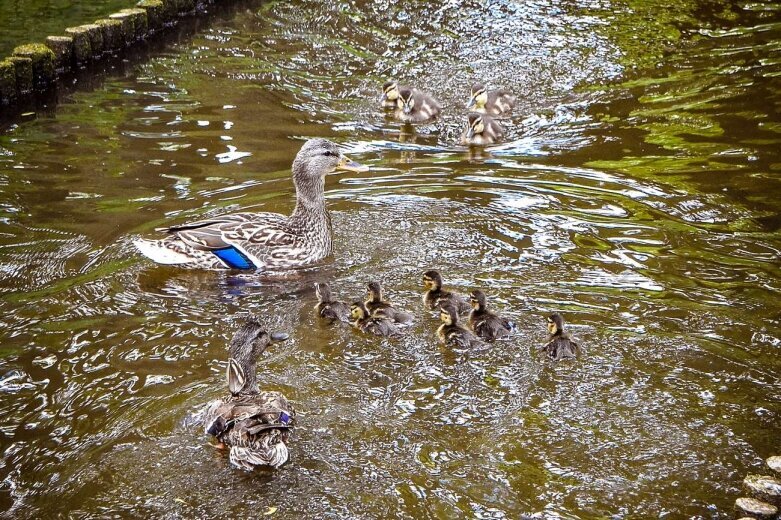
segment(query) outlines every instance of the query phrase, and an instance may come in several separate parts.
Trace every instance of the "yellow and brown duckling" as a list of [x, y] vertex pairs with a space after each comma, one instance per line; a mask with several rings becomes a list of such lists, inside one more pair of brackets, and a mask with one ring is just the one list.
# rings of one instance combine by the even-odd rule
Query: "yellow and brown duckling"
[[287, 444], [292, 429], [295, 423], [295, 409], [280, 392], [259, 390], [257, 382], [257, 359], [272, 342], [285, 340], [289, 335], [282, 333], [270, 333], [254, 319], [242, 326], [233, 337], [229, 346], [229, 361], [227, 371], [227, 380], [230, 396], [217, 400], [209, 405], [204, 415], [205, 432], [217, 438], [220, 448], [229, 447], [229, 461], [239, 468], [250, 470], [257, 466], [269, 466], [277, 468], [287, 462], [289, 455]]
[[441, 113], [441, 104], [434, 97], [415, 88], [403, 87], [399, 89], [396, 109], [394, 115], [397, 119], [403, 122], [414, 123], [421, 123], [434, 120]]
[[503, 89], [488, 91], [483, 83], [476, 83], [471, 88], [470, 98], [466, 106], [470, 110], [496, 116], [503, 115], [507, 115], [511, 113], [516, 103], [516, 96], [509, 91]]
[[399, 97], [399, 93], [400, 89], [409, 89], [410, 87], [403, 85], [400, 86], [396, 80], [389, 80], [382, 87], [383, 93], [380, 99], [380, 102], [383, 108], [395, 110], [398, 106], [397, 101]]
[[314, 283], [315, 290], [318, 301], [315, 307], [315, 311], [318, 316], [325, 319], [329, 319], [333, 321], [350, 322], [350, 306], [345, 302], [334, 300], [331, 291], [330, 286], [326, 283]]
[[412, 314], [396, 309], [391, 303], [383, 299], [383, 293], [381, 284], [373, 281], [367, 284], [367, 298], [365, 301], [365, 306], [371, 315], [377, 317], [385, 317], [399, 324], [408, 324], [412, 322], [413, 318]]
[[471, 113], [467, 115], [466, 126], [461, 138], [461, 144], [467, 146], [484, 146], [494, 144], [502, 140], [504, 133], [502, 126], [490, 116], [483, 114]]
[[444, 323], [437, 329], [437, 334], [441, 342], [450, 347], [461, 348], [468, 348], [479, 345], [483, 342], [469, 330], [459, 324], [459, 318], [457, 309], [453, 304], [443, 304], [440, 308], [440, 320]]
[[508, 336], [515, 328], [515, 324], [506, 318], [501, 317], [487, 309], [487, 299], [485, 293], [479, 290], [474, 290], [470, 296], [470, 302], [473, 309], [470, 314], [468, 323], [474, 333], [483, 340], [494, 341], [499, 338]]
[[443, 281], [439, 272], [435, 270], [430, 270], [423, 273], [422, 282], [427, 291], [423, 294], [423, 304], [432, 310], [440, 306], [448, 304], [453, 305], [460, 315], [469, 311], [471, 307], [467, 300], [459, 294], [442, 289]]
[[558, 312], [546, 317], [547, 326], [548, 330], [551, 335], [549, 341], [544, 345], [536, 348], [539, 351], [545, 351], [548, 356], [553, 360], [557, 361], [563, 359], [573, 359], [583, 353], [583, 348], [576, 344], [564, 330], [564, 319]]
[[351, 316], [353, 320], [352, 326], [361, 331], [379, 336], [394, 336], [401, 333], [395, 324], [391, 319], [381, 316], [372, 316], [363, 302], [354, 302], [351, 306]]

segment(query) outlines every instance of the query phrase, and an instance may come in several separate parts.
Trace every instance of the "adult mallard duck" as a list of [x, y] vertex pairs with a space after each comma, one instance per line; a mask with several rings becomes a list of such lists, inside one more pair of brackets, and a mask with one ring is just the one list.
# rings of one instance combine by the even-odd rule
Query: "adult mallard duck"
[[502, 139], [504, 133], [501, 125], [488, 115], [475, 113], [470, 113], [467, 117], [466, 126], [461, 138], [461, 144], [467, 146], [483, 146], [497, 143]]
[[570, 337], [564, 330], [564, 319], [558, 312], [546, 317], [547, 326], [548, 330], [551, 335], [548, 342], [544, 345], [536, 348], [539, 351], [545, 351], [550, 358], [555, 361], [563, 359], [573, 359], [583, 353], [583, 348], [573, 341]]
[[434, 119], [440, 114], [441, 108], [441, 104], [429, 94], [422, 92], [414, 88], [404, 87], [399, 89], [399, 93], [397, 101], [397, 108], [393, 115], [402, 122], [415, 123], [427, 122]]
[[360, 331], [380, 336], [392, 336], [400, 334], [400, 331], [392, 320], [382, 316], [372, 316], [363, 302], [354, 302], [351, 306], [351, 315], [354, 320], [353, 326]]
[[385, 83], [382, 88], [383, 89], [383, 93], [380, 99], [380, 102], [383, 108], [388, 109], [397, 109], [397, 101], [399, 97], [399, 93], [400, 89], [409, 89], [410, 87], [398, 85], [397, 81], [392, 80]]
[[341, 301], [337, 301], [333, 299], [330, 287], [327, 283], [315, 283], [315, 289], [318, 300], [318, 304], [314, 307], [316, 312], [319, 317], [336, 321], [348, 322], [350, 318], [350, 306], [346, 303]]
[[516, 96], [509, 91], [504, 89], [488, 91], [484, 84], [478, 83], [472, 86], [469, 100], [466, 107], [471, 110], [492, 115], [505, 115], [511, 113], [516, 101]]
[[269, 333], [254, 319], [243, 325], [234, 336], [230, 343], [227, 377], [230, 394], [227, 398], [215, 401], [209, 405], [204, 417], [205, 432], [217, 438], [222, 445], [230, 447], [229, 458], [230, 462], [242, 469], [250, 470], [257, 466], [271, 466], [277, 469], [289, 459], [287, 443], [295, 421], [295, 410], [281, 393], [273, 391], [262, 391], [258, 390], [256, 370], [257, 359], [272, 341], [284, 341], [288, 335], [280, 333]]
[[141, 253], [159, 264], [174, 264], [192, 268], [277, 270], [295, 268], [314, 264], [329, 256], [332, 251], [332, 233], [330, 217], [324, 200], [324, 177], [338, 169], [363, 172], [367, 169], [344, 156], [335, 144], [324, 139], [313, 139], [306, 142], [297, 154], [292, 167], [292, 174], [296, 192], [296, 207], [289, 217], [274, 213], [237, 213], [162, 229], [169, 235], [161, 240], [138, 240], [134, 243]]
[[474, 290], [470, 296], [470, 303], [473, 309], [470, 314], [468, 322], [471, 329], [476, 335], [484, 340], [493, 341], [499, 338], [508, 336], [515, 328], [514, 323], [507, 319], [499, 316], [487, 309], [487, 299], [485, 293], [479, 290]]
[[446, 304], [451, 304], [462, 314], [467, 312], [472, 308], [464, 297], [459, 294], [442, 289], [443, 281], [439, 272], [434, 270], [430, 270], [423, 273], [422, 282], [427, 291], [423, 294], [423, 302], [430, 310]]
[[451, 347], [462, 348], [466, 348], [481, 345], [482, 341], [470, 331], [459, 324], [459, 318], [457, 308], [448, 302], [440, 307], [440, 320], [444, 323], [437, 329], [437, 334], [441, 342]]
[[373, 316], [380, 317], [385, 317], [392, 320], [396, 323], [401, 324], [408, 324], [412, 322], [413, 318], [412, 314], [397, 309], [389, 302], [384, 300], [382, 286], [377, 282], [374, 281], [367, 284], [367, 297], [364, 303], [367, 309]]

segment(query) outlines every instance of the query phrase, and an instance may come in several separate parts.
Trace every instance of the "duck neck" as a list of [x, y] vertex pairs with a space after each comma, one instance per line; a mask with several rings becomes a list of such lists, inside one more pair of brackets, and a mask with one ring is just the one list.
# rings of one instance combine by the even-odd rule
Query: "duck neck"
[[257, 382], [257, 363], [254, 361], [249, 361], [241, 365], [244, 372], [245, 384], [240, 394], [258, 394], [259, 390]]
[[325, 204], [324, 193], [324, 176], [313, 176], [305, 172], [299, 172], [294, 165], [294, 181], [296, 189], [296, 205], [288, 222], [296, 233], [313, 239], [319, 242], [327, 249], [330, 255], [331, 233], [330, 218]]

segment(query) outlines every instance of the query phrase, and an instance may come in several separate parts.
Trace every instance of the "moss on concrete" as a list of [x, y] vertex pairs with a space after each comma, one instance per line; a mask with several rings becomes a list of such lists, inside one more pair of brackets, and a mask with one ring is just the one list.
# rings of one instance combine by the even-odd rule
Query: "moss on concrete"
[[0, 63], [0, 105], [14, 103], [17, 97], [16, 88], [16, 71], [15, 64], [8, 60], [2, 60]]
[[137, 7], [146, 11], [148, 28], [150, 32], [155, 32], [160, 30], [164, 27], [166, 20], [166, 9], [164, 3], [160, 0], [141, 0], [137, 3]]
[[15, 75], [17, 94], [21, 96], [31, 93], [33, 90], [33, 74], [32, 61], [30, 58], [17, 56], [12, 56], [6, 59], [13, 63], [15, 68]]
[[129, 46], [136, 38], [135, 25], [135, 17], [133, 14], [124, 12], [110, 14], [109, 19], [118, 20], [121, 24], [121, 32], [125, 46]]
[[119, 12], [122, 13], [127, 13], [134, 17], [135, 38], [139, 40], [144, 39], [148, 36], [148, 23], [146, 10], [138, 8], [132, 8], [130, 9], [124, 9]]
[[73, 39], [73, 56], [76, 63], [81, 64], [91, 61], [93, 55], [91, 46], [91, 42], [88, 29], [82, 26], [78, 27], [66, 28], [65, 33]]
[[69, 36], [48, 36], [46, 39], [46, 46], [54, 53], [54, 63], [55, 71], [59, 73], [67, 71], [70, 67], [73, 60], [73, 38]]
[[54, 65], [54, 54], [46, 45], [38, 43], [17, 46], [13, 51], [14, 56], [30, 58], [32, 68], [34, 85], [36, 89], [43, 90], [56, 81], [56, 75]]
[[94, 21], [94, 24], [101, 28], [103, 39], [104, 52], [115, 52], [120, 50], [124, 47], [125, 43], [122, 31], [122, 24], [119, 20], [105, 19]]

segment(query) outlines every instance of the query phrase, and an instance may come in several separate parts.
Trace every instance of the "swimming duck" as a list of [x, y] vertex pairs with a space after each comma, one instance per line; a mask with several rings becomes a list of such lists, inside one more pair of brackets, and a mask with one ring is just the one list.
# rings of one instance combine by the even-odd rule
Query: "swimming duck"
[[381, 316], [371, 316], [368, 310], [363, 302], [356, 302], [351, 305], [351, 317], [354, 319], [353, 326], [360, 331], [380, 336], [392, 336], [400, 334], [399, 330], [391, 319]]
[[205, 432], [217, 438], [222, 445], [230, 448], [229, 457], [230, 462], [241, 469], [250, 470], [257, 466], [269, 466], [277, 468], [287, 462], [289, 455], [287, 443], [295, 421], [295, 410], [279, 391], [259, 391], [257, 383], [256, 367], [258, 358], [272, 342], [286, 340], [288, 335], [280, 333], [269, 333], [257, 321], [251, 320], [242, 326], [233, 337], [229, 346], [229, 358], [227, 377], [230, 395], [209, 405], [204, 416]]
[[440, 306], [440, 320], [444, 323], [437, 329], [437, 334], [441, 342], [451, 347], [466, 348], [482, 344], [481, 340], [470, 331], [462, 326], [458, 322], [459, 318], [457, 308], [453, 305], [449, 303]]
[[477, 112], [486, 113], [492, 115], [502, 115], [509, 114], [512, 110], [516, 101], [516, 96], [509, 91], [504, 89], [488, 91], [484, 84], [478, 83], [471, 86], [471, 93], [466, 108]]
[[336, 320], [344, 322], [349, 322], [350, 314], [350, 306], [344, 302], [333, 300], [330, 287], [327, 283], [314, 283], [316, 295], [319, 301], [315, 308], [316, 313], [319, 317], [332, 320]]
[[470, 302], [473, 309], [469, 317], [469, 326], [476, 335], [484, 340], [493, 341], [499, 338], [508, 336], [515, 328], [514, 323], [507, 319], [501, 317], [487, 309], [487, 299], [485, 293], [479, 290], [474, 290], [470, 296]]
[[471, 307], [464, 297], [459, 294], [442, 289], [443, 282], [440, 273], [434, 270], [430, 270], [423, 273], [422, 282], [427, 291], [423, 294], [423, 302], [428, 308], [432, 309], [445, 304], [452, 304], [460, 314], [470, 311]]
[[388, 302], [383, 299], [383, 293], [381, 285], [374, 281], [367, 284], [367, 298], [364, 303], [368, 311], [375, 317], [385, 317], [392, 320], [396, 323], [401, 324], [408, 324], [412, 322], [413, 316], [409, 313], [396, 309]]
[[504, 133], [501, 125], [488, 115], [475, 113], [470, 113], [467, 117], [467, 121], [465, 129], [461, 139], [461, 144], [466, 146], [470, 145], [475, 146], [483, 146], [496, 143], [502, 139]]
[[538, 351], [545, 351], [550, 358], [556, 361], [563, 359], [573, 359], [584, 351], [578, 344], [574, 342], [564, 330], [564, 318], [558, 313], [554, 313], [546, 318], [548, 331], [551, 334], [550, 339], [546, 344], [537, 348]]
[[399, 91], [397, 102], [397, 108], [394, 113], [395, 117], [401, 121], [411, 123], [417, 123], [426, 122], [435, 119], [439, 114], [441, 110], [441, 106], [439, 102], [430, 95], [414, 88], [402, 87]]
[[382, 88], [384, 90], [380, 100], [382, 107], [386, 109], [397, 109], [397, 101], [399, 97], [399, 89], [408, 89], [411, 87], [403, 86], [399, 86], [397, 82], [392, 80], [385, 83]]
[[161, 240], [137, 240], [133, 243], [143, 255], [160, 264], [173, 264], [191, 268], [220, 269], [254, 269], [261, 270], [297, 268], [319, 262], [332, 253], [332, 233], [330, 217], [324, 200], [324, 177], [338, 169], [353, 171], [366, 171], [367, 169], [344, 156], [335, 144], [324, 139], [311, 139], [302, 146], [293, 163], [292, 176], [296, 191], [296, 207], [289, 217], [274, 213], [237, 213], [160, 229], [169, 235]]

